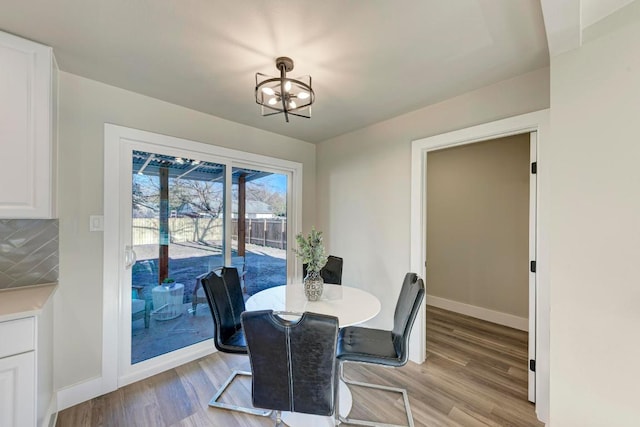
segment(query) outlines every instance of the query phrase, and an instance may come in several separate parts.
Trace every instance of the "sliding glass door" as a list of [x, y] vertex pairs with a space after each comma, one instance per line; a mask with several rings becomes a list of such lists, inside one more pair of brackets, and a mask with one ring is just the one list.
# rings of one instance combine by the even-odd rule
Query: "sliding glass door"
[[231, 241], [234, 265], [238, 265], [242, 272], [245, 295], [249, 296], [267, 288], [287, 284], [287, 190], [289, 178], [287, 174], [237, 167], [233, 167], [232, 204], [232, 232]]
[[225, 165], [192, 158], [179, 157], [152, 152], [132, 150], [131, 232], [132, 246], [136, 260], [132, 267], [131, 278], [132, 312], [131, 335], [131, 365], [195, 344], [212, 337], [211, 316], [199, 279], [209, 271], [224, 264], [225, 243], [224, 234], [224, 221]]
[[238, 269], [246, 298], [266, 288], [285, 284], [294, 273], [293, 264], [287, 262], [291, 225], [289, 221], [292, 199], [293, 171], [233, 160], [225, 157], [137, 141], [126, 141], [121, 150], [121, 179], [120, 225], [124, 262], [119, 289], [121, 312], [119, 371], [119, 384], [126, 384], [212, 350], [213, 324], [207, 301], [199, 279], [220, 266], [233, 266]]

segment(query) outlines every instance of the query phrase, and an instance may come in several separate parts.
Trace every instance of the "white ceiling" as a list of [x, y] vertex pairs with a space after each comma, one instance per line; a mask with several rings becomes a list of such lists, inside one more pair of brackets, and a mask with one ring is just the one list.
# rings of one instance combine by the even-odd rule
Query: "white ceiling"
[[635, 0], [581, 0], [581, 7], [582, 27], [583, 29], [603, 19], [609, 15], [629, 4]]
[[[251, 126], [311, 142], [318, 142], [416, 109], [489, 84], [547, 66], [549, 57], [540, 0], [235, 0], [1, 0], [0, 29], [52, 46], [62, 70]], [[286, 124], [282, 115], [261, 117], [253, 95], [256, 72], [277, 75], [273, 59], [279, 56], [290, 56], [296, 63], [291, 76], [311, 74], [316, 95], [311, 119], [293, 118]]]

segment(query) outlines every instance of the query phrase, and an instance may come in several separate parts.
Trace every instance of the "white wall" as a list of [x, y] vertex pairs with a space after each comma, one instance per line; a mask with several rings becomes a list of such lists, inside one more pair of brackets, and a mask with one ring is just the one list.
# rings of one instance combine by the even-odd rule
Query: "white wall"
[[548, 154], [551, 159], [550, 180], [552, 184], [550, 233], [551, 315], [551, 425], [555, 427], [636, 426], [640, 424], [640, 363], [640, 260], [640, 133], [638, 125], [640, 117], [640, 2], [636, 1], [585, 32], [583, 47], [551, 59], [551, 137]]
[[390, 328], [395, 304], [403, 277], [410, 267], [410, 197], [411, 141], [417, 139], [546, 108], [549, 104], [549, 69], [542, 69], [498, 83], [318, 144], [317, 153], [317, 227], [325, 232], [327, 246], [330, 253], [344, 257], [343, 283], [369, 290], [382, 300], [382, 313], [370, 322], [370, 326]]
[[102, 259], [103, 233], [89, 231], [89, 215], [101, 214], [103, 210], [103, 139], [105, 122], [131, 127], [303, 163], [303, 228], [309, 230], [315, 219], [315, 145], [252, 128], [67, 73], [60, 72], [59, 117], [59, 205], [60, 227], [60, 276], [55, 311], [55, 388], [59, 389], [101, 376], [102, 334]]

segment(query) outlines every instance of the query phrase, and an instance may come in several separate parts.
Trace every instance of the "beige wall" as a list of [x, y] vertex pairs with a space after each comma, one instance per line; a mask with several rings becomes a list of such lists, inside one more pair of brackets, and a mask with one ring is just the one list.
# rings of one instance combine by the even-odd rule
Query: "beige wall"
[[581, 47], [551, 60], [551, 140], [549, 146], [552, 190], [550, 234], [551, 254], [551, 425], [555, 427], [638, 426], [640, 421], [640, 365], [638, 361], [640, 349], [640, 134], [638, 125], [640, 116], [640, 2], [636, 1], [587, 31]]
[[427, 278], [429, 285], [429, 295], [522, 317], [528, 319], [528, 299], [529, 165], [529, 133], [430, 152], [427, 157]]
[[504, 81], [318, 144], [317, 151], [317, 227], [325, 232], [326, 240], [330, 253], [344, 257], [343, 283], [369, 290], [382, 300], [382, 312], [369, 325], [390, 328], [397, 297], [403, 277], [410, 267], [410, 197], [411, 141], [474, 125], [547, 108], [549, 89], [549, 69], [541, 69], [516, 78]]
[[111, 123], [298, 162], [303, 163], [303, 227], [308, 230], [315, 221], [315, 145], [248, 127], [63, 72], [60, 75], [59, 115], [59, 206], [60, 228], [60, 286], [56, 296], [55, 344], [55, 387], [58, 389], [101, 376], [102, 336], [102, 287], [103, 233], [89, 231], [89, 215], [101, 214], [103, 210], [103, 154], [104, 122]]

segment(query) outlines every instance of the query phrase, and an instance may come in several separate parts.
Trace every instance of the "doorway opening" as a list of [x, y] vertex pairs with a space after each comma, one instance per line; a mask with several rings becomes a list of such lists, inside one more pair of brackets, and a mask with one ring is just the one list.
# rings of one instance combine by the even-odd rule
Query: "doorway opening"
[[[536, 144], [531, 144], [532, 152], [535, 163], [532, 167], [536, 174], [535, 188], [530, 188], [530, 196], [535, 198], [535, 208], [529, 216], [536, 219], [529, 231], [534, 236], [530, 239], [531, 267], [529, 292], [530, 312], [535, 314], [529, 316], [529, 346], [530, 360], [528, 376], [533, 379], [528, 384], [535, 384], [535, 389], [528, 392], [534, 395], [536, 414], [541, 421], [548, 422], [549, 412], [549, 289], [547, 225], [549, 220], [548, 210], [539, 208], [548, 205], [548, 183], [543, 179], [547, 168], [544, 162], [538, 165], [538, 155], [541, 151], [542, 137], [548, 135], [549, 123], [549, 110], [542, 110], [412, 141], [411, 192], [411, 241], [411, 270], [417, 272], [427, 278], [427, 301], [429, 301], [429, 283], [427, 271], [428, 256], [426, 239], [427, 231], [427, 189], [426, 183], [428, 154], [430, 151], [525, 133], [530, 133], [536, 137]], [[414, 362], [421, 363], [425, 360], [428, 343], [426, 339], [426, 304], [421, 307], [411, 338], [410, 357]]]
[[[535, 305], [529, 305], [530, 286], [533, 304], [535, 300], [535, 278], [531, 277], [530, 262], [535, 256], [535, 196], [535, 176], [530, 165], [535, 164], [536, 136], [533, 132], [429, 151], [426, 155], [426, 270], [429, 284], [428, 309], [436, 307], [520, 330], [503, 341], [489, 337], [482, 342], [464, 343], [464, 334], [456, 335], [452, 332], [453, 343], [460, 342], [462, 348], [481, 347], [490, 353], [509, 344], [511, 350], [504, 355], [504, 366], [491, 366], [496, 375], [506, 374], [504, 379], [513, 383], [515, 392], [522, 391], [528, 400], [535, 401], [535, 375], [529, 375], [527, 345], [535, 356], [535, 339], [528, 340], [527, 331], [532, 328], [531, 336], [535, 338]], [[432, 335], [430, 340], [437, 348], [439, 335]], [[496, 333], [496, 337], [509, 335]]]

